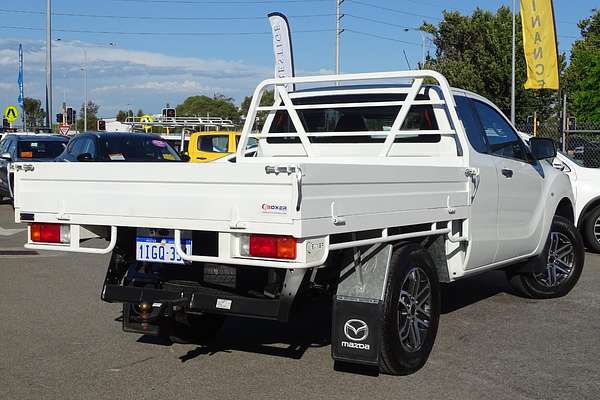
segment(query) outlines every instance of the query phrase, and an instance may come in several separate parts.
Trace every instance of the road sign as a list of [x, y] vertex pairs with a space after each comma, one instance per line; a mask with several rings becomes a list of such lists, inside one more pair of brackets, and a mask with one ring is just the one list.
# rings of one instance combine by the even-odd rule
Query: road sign
[[12, 123], [18, 119], [19, 113], [17, 107], [13, 105], [8, 105], [4, 110], [4, 117], [9, 121], [7, 122]]
[[[144, 115], [140, 118], [140, 122], [143, 124], [148, 124], [154, 122], [153, 116], [145, 114], [147, 115]], [[152, 125], [143, 125], [143, 127], [147, 133], [152, 127]]]
[[59, 127], [59, 131], [61, 135], [67, 135], [70, 129], [70, 125], [66, 124], [60, 124]]

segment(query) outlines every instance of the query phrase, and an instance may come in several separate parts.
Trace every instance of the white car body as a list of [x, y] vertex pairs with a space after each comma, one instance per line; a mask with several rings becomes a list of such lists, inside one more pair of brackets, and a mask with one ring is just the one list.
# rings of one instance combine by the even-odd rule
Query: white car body
[[561, 163], [554, 162], [555, 166], [563, 170], [569, 177], [572, 184], [575, 201], [575, 216], [578, 228], [582, 225], [584, 221], [586, 213], [599, 206], [600, 206], [600, 169], [596, 168], [588, 168], [581, 166], [565, 155], [559, 152], [556, 157]]
[[[236, 163], [194, 164], [128, 164], [126, 171], [121, 164], [54, 163], [16, 166], [15, 214], [17, 222], [26, 222], [25, 216], [37, 221], [70, 225], [72, 242], [68, 245], [39, 244], [29, 240], [27, 248], [82, 252], [110, 252], [114, 243], [104, 250], [82, 248], [77, 240], [79, 227], [85, 226], [94, 230], [111, 229], [115, 237], [118, 226], [173, 229], [178, 253], [184, 260], [277, 268], [312, 268], [322, 265], [331, 251], [363, 245], [391, 242], [406, 238], [439, 235], [444, 236], [448, 281], [526, 259], [541, 253], [553, 218], [562, 203], [571, 208], [573, 196], [567, 177], [543, 161], [532, 163], [479, 153], [473, 149], [455, 109], [454, 96], [464, 96], [487, 105], [502, 114], [493, 104], [478, 95], [450, 88], [442, 75], [431, 70], [267, 80], [257, 87], [241, 140]], [[370, 106], [397, 104], [433, 105], [439, 130], [419, 131], [419, 135], [441, 135], [438, 143], [396, 144], [395, 136], [414, 136], [415, 131], [400, 131], [410, 107], [402, 107], [392, 127], [380, 134], [386, 142], [364, 144], [310, 143], [307, 137], [332, 134], [303, 132], [291, 99], [347, 93], [403, 93], [406, 101], [377, 103]], [[298, 239], [298, 257], [294, 260], [255, 259], [240, 254], [243, 238], [250, 233], [289, 235]], [[300, 143], [269, 144], [263, 133], [253, 132], [252, 125], [258, 111], [271, 111], [264, 127], [269, 128], [276, 110], [288, 110], [298, 132]], [[177, 244], [182, 232], [196, 228], [219, 233], [219, 255], [210, 257], [188, 254]], [[411, 85], [338, 88], [289, 93], [284, 88], [287, 83], [308, 84], [336, 81], [346, 82], [413, 78]], [[378, 229], [379, 235], [373, 238], [332, 243], [332, 235]], [[283, 105], [259, 107], [258, 102], [266, 88], [274, 86], [279, 92]], [[251, 136], [260, 138], [259, 157], [243, 157], [245, 145]], [[389, 234], [393, 228], [418, 226], [418, 231], [404, 234]], [[425, 77], [439, 81], [438, 88], [422, 85]], [[429, 101], [415, 98], [425, 93], [430, 96]], [[503, 176], [505, 170], [514, 171], [510, 178]]]

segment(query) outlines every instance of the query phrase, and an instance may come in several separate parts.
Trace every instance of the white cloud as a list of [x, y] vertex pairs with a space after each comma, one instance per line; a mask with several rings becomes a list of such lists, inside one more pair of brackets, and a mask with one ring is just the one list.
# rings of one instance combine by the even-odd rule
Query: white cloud
[[[192, 57], [176, 57], [157, 52], [133, 50], [116, 47], [100, 46], [77, 41], [54, 43], [53, 48], [53, 66], [54, 110], [58, 108], [64, 97], [69, 104], [78, 107], [83, 101], [82, 67], [84, 63], [84, 48], [87, 55], [88, 98], [100, 105], [100, 115], [111, 116], [120, 108], [141, 108], [151, 112], [158, 110], [166, 103], [176, 104], [182, 102], [188, 95], [221, 93], [239, 100], [251, 92], [259, 81], [270, 76], [272, 68], [249, 64], [239, 60], [207, 59]], [[23, 41], [25, 69], [25, 95], [43, 99], [45, 91], [45, 50], [44, 41]], [[0, 105], [15, 101], [18, 94], [16, 81], [18, 69], [17, 60], [18, 39], [0, 39]], [[14, 84], [9, 82], [14, 76]]]
[[[255, 65], [239, 60], [231, 60], [173, 56], [158, 52], [137, 50], [93, 44], [77, 41], [61, 41], [53, 43], [53, 84], [54, 114], [65, 98], [68, 105], [79, 108], [83, 101], [82, 65], [87, 65], [88, 87], [88, 99], [100, 104], [100, 116], [111, 117], [120, 109], [142, 109], [148, 112], [157, 112], [167, 103], [178, 104], [191, 95], [212, 95], [218, 93], [234, 98], [239, 102], [247, 95], [251, 94], [258, 82], [273, 75], [272, 60], [265, 60], [265, 66]], [[18, 91], [16, 82], [18, 69], [17, 56], [19, 43], [23, 43], [25, 70], [25, 95], [45, 100], [45, 46], [43, 41], [0, 38], [0, 106], [16, 101]], [[320, 69], [317, 74], [332, 74], [332, 70]], [[299, 75], [309, 75], [311, 71], [299, 71]]]

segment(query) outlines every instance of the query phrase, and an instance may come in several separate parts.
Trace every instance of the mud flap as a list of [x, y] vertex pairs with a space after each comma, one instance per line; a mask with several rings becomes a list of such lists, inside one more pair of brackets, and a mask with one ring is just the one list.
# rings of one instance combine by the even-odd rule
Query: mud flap
[[382, 301], [336, 296], [333, 307], [332, 346], [332, 356], [334, 360], [369, 365], [377, 366], [379, 362], [381, 335], [381, 320], [383, 305]]
[[384, 305], [383, 298], [392, 251], [392, 245], [376, 245], [364, 250], [355, 248], [353, 260], [341, 272], [337, 292], [334, 299], [332, 323], [332, 359], [339, 361], [375, 366], [379, 364]]

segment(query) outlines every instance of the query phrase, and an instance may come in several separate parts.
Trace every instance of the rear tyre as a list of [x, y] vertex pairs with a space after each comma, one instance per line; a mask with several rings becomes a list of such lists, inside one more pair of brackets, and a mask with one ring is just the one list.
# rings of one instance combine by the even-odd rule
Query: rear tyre
[[538, 299], [559, 298], [569, 293], [578, 281], [583, 269], [585, 255], [583, 241], [578, 231], [570, 221], [563, 217], [555, 216], [551, 228], [544, 250], [533, 262], [540, 263], [542, 267], [533, 272], [521, 273], [509, 273], [508, 277], [511, 284], [518, 293], [526, 297]]
[[413, 373], [420, 369], [426, 362], [432, 349], [438, 329], [440, 310], [440, 289], [436, 270], [432, 259], [424, 248], [415, 244], [407, 244], [395, 250], [392, 255], [388, 280], [384, 296], [384, 310], [380, 360], [380, 372], [395, 375], [405, 375]]
[[600, 206], [597, 207], [588, 214], [587, 215], [584, 223], [583, 232], [586, 243], [589, 249], [597, 253], [600, 253]]

